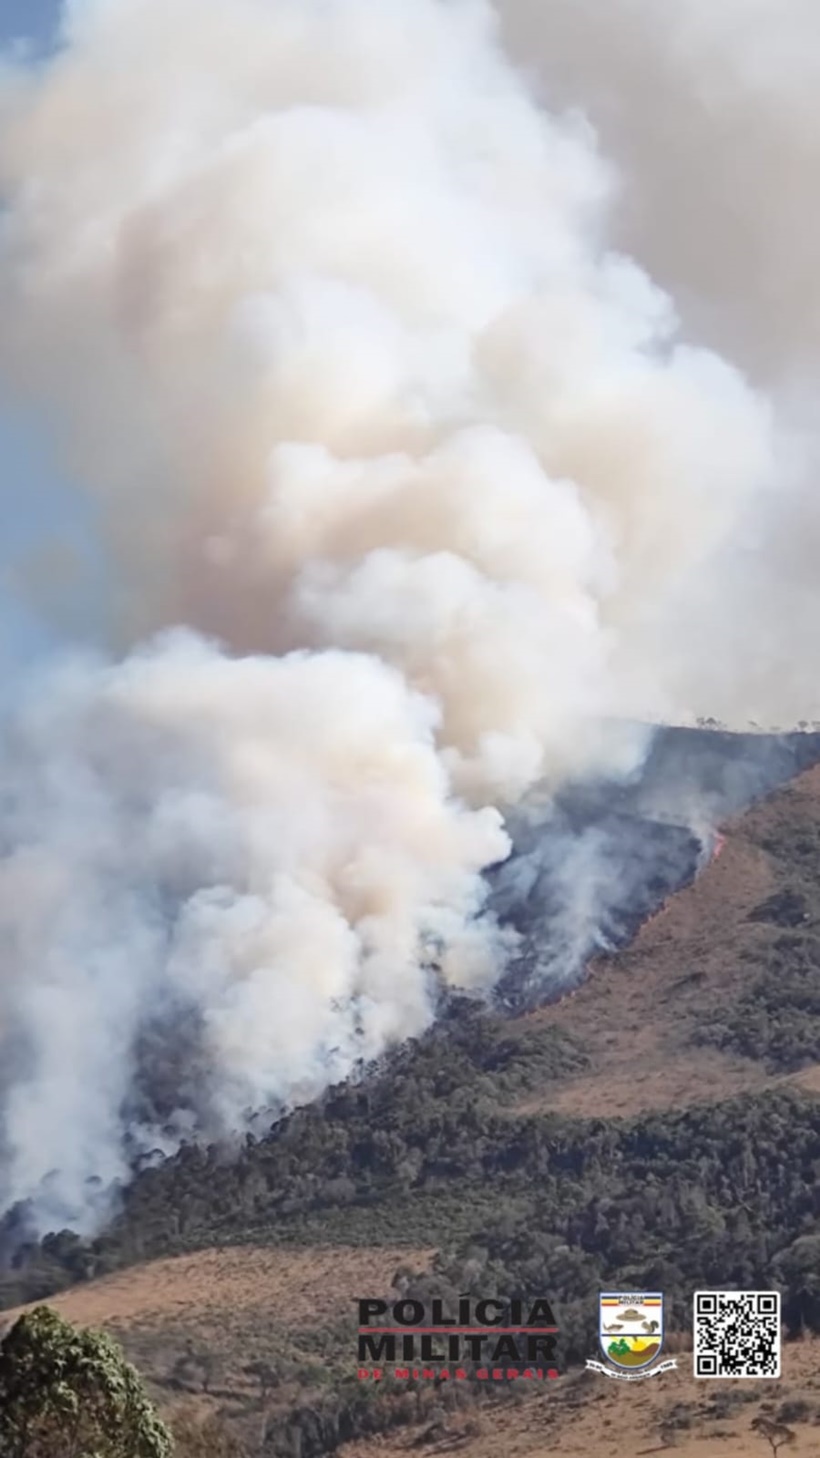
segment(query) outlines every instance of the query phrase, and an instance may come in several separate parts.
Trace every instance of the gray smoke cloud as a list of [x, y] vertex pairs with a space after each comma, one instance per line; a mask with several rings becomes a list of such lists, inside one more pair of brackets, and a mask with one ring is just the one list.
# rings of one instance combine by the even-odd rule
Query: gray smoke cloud
[[[34, 69], [8, 63], [0, 85], [1, 365], [21, 395], [47, 409], [71, 471], [94, 502], [111, 585], [106, 656], [71, 660], [32, 687], [8, 724], [2, 766], [0, 890], [3, 1204], [31, 1198], [40, 1227], [97, 1219], [96, 1184], [124, 1177], [132, 1150], [170, 1146], [187, 1131], [239, 1128], [252, 1110], [301, 1100], [430, 1021], [440, 985], [487, 990], [517, 946], [486, 907], [485, 871], [509, 854], [503, 816], [536, 786], [547, 797], [569, 781], [635, 772], [647, 735], [609, 731], [608, 722], [708, 712], [718, 671], [692, 651], [691, 604], [700, 592], [734, 625], [751, 578], [750, 531], [798, 471], [790, 427], [769, 380], [692, 341], [670, 298], [622, 247], [618, 177], [571, 92], [552, 107], [505, 51], [497, 15], [476, 0], [84, 0], [68, 7], [60, 53]], [[167, 1099], [140, 1084], [138, 1049], [187, 1027], [191, 1055]], [[734, 665], [734, 635], [715, 632], [724, 672]], [[722, 697], [741, 719], [750, 707], [743, 687]], [[594, 915], [595, 886], [572, 905]]]
[[[674, 297], [687, 332], [731, 357], [771, 399], [779, 432], [777, 489], [737, 520], [728, 551], [718, 554], [669, 616], [659, 615], [647, 636], [646, 653], [674, 683], [673, 694], [698, 712], [744, 726], [747, 719], [780, 726], [818, 717], [817, 562], [820, 540], [817, 486], [820, 445], [815, 404], [820, 377], [820, 290], [817, 269], [820, 211], [815, 180], [820, 166], [820, 13], [811, 0], [687, 0], [670, 8], [656, 0], [502, 0], [505, 43], [528, 73], [537, 92], [553, 105], [582, 104], [618, 169], [619, 186], [609, 234], [614, 244], [637, 258]], [[674, 650], [663, 665], [663, 646], [673, 639]]]

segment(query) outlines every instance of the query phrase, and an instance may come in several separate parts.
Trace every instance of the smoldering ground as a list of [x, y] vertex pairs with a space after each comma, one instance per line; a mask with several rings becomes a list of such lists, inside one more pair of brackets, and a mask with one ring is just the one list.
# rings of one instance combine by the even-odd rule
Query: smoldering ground
[[730, 733], [709, 728], [665, 727], [653, 731], [647, 754], [637, 773], [623, 780], [591, 779], [565, 786], [545, 804], [533, 796], [508, 817], [514, 847], [510, 858], [487, 874], [491, 888], [488, 906], [503, 925], [512, 927], [520, 936], [494, 992], [496, 1001], [508, 1008], [530, 1007], [575, 985], [591, 957], [621, 948], [670, 895], [691, 882], [716, 851], [718, 825], [820, 759], [820, 732], [773, 735]]
[[[738, 681], [717, 710], [740, 720], [779, 713], [776, 681], [742, 672], [733, 625], [765, 565], [754, 532], [795, 478], [803, 462], [775, 392], [681, 330], [671, 298], [614, 246], [619, 181], [582, 114], [553, 111], [506, 56], [494, 11], [480, 0], [82, 0], [66, 9], [62, 47], [42, 65], [7, 64], [0, 93], [2, 363], [11, 389], [44, 412], [72, 476], [91, 501], [108, 587], [100, 600], [96, 652], [70, 656], [25, 688], [7, 724], [2, 764], [0, 1029], [6, 1046], [1, 1204], [30, 1199], [36, 1224], [87, 1224], [99, 1218], [96, 1190], [126, 1176], [131, 1153], [243, 1124], [251, 1111], [303, 1099], [431, 1020], [442, 988], [489, 993], [521, 950], [523, 930], [489, 904], [486, 872], [509, 855], [506, 819], [537, 793], [565, 817], [567, 786], [634, 783], [648, 744], [636, 721], [705, 713], [721, 666]], [[572, 974], [572, 959], [633, 884], [612, 861], [603, 880], [578, 839], [570, 907], [537, 974], [545, 990]], [[691, 629], [694, 596], [711, 603], [723, 626], [708, 660]], [[145, 1080], [155, 1049], [170, 1048], [163, 1086]], [[700, 804], [679, 820], [686, 843], [702, 837]]]

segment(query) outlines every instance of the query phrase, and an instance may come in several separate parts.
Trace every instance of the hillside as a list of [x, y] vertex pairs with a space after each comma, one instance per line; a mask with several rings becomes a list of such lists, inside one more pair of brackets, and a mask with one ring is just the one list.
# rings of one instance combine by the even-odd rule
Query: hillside
[[581, 1372], [566, 1377], [546, 1394], [528, 1393], [518, 1403], [488, 1401], [478, 1414], [447, 1413], [394, 1436], [349, 1444], [340, 1449], [340, 1458], [434, 1458], [453, 1453], [472, 1458], [588, 1458], [621, 1458], [625, 1452], [636, 1455], [665, 1454], [672, 1458], [764, 1458], [772, 1453], [767, 1441], [750, 1426], [760, 1416], [786, 1422], [796, 1439], [784, 1450], [798, 1458], [820, 1455], [820, 1342], [810, 1341], [787, 1346], [780, 1382], [743, 1384], [697, 1382], [691, 1374], [691, 1353], [678, 1352], [678, 1370], [653, 1381], [627, 1385]]
[[[347, 1313], [357, 1294], [378, 1284], [387, 1290], [397, 1267], [428, 1264], [431, 1253], [401, 1248], [370, 1251], [338, 1247], [282, 1252], [252, 1247], [229, 1251], [214, 1250], [145, 1265], [123, 1276], [108, 1277], [56, 1297], [52, 1304], [74, 1323], [101, 1325], [114, 1334], [147, 1376], [151, 1390], [171, 1417], [195, 1427], [213, 1417], [242, 1435], [252, 1449], [261, 1429], [281, 1419], [305, 1386], [307, 1371], [321, 1372], [321, 1340]], [[480, 1458], [503, 1452], [506, 1458], [544, 1458], [551, 1454], [621, 1458], [626, 1432], [638, 1454], [673, 1450], [677, 1458], [747, 1458], [766, 1449], [749, 1427], [755, 1416], [770, 1414], [786, 1419], [798, 1436], [795, 1454], [820, 1453], [820, 1342], [811, 1339], [786, 1346], [782, 1381], [738, 1387], [697, 1383], [691, 1375], [691, 1354], [683, 1340], [671, 1339], [666, 1350], [675, 1352], [679, 1370], [638, 1389], [573, 1371], [544, 1391], [525, 1392], [516, 1402], [490, 1397], [479, 1406], [459, 1407], [423, 1391], [408, 1423], [397, 1431], [343, 1445], [339, 1458], [434, 1458], [453, 1451]], [[269, 1389], [262, 1383], [266, 1373], [278, 1379]], [[7, 1312], [8, 1323], [20, 1312]]]
[[[665, 1291], [674, 1343], [684, 1343], [694, 1286], [778, 1282], [784, 1290], [784, 1318], [791, 1333], [820, 1331], [816, 1176], [820, 1165], [820, 899], [813, 874], [820, 858], [820, 766], [726, 824], [717, 852], [694, 884], [673, 896], [620, 954], [592, 961], [584, 985], [556, 1004], [508, 1020], [458, 1003], [436, 1028], [354, 1086], [333, 1089], [314, 1107], [300, 1110], [240, 1151], [183, 1149], [178, 1157], [138, 1176], [110, 1230], [89, 1243], [67, 1233], [23, 1250], [1, 1287], [7, 1309], [89, 1275], [97, 1278], [56, 1298], [69, 1316], [111, 1326], [149, 1376], [164, 1404], [216, 1411], [251, 1448], [274, 1458], [313, 1458], [360, 1434], [409, 1424], [378, 1444], [384, 1454], [461, 1452], [480, 1458], [501, 1440], [509, 1455], [591, 1451], [591, 1435], [612, 1426], [614, 1455], [624, 1422], [641, 1452], [672, 1439], [685, 1455], [747, 1453], [752, 1410], [679, 1374], [630, 1399], [572, 1371], [594, 1349], [597, 1291], [641, 1283]], [[354, 1298], [387, 1292], [400, 1268], [403, 1290], [419, 1293], [546, 1291], [557, 1305], [566, 1378], [511, 1405], [463, 1393], [464, 1413], [443, 1412], [434, 1392], [362, 1394], [355, 1381]], [[819, 1452], [810, 1424], [820, 1408], [812, 1340], [790, 1346], [786, 1379], [754, 1400], [799, 1414], [798, 1452]], [[347, 1458], [369, 1458], [371, 1450], [358, 1437]], [[270, 1386], [246, 1367], [269, 1367]]]
[[592, 1067], [518, 1106], [520, 1111], [553, 1108], [587, 1116], [637, 1113], [644, 1109], [673, 1108], [786, 1085], [817, 1089], [820, 1071], [820, 895], [816, 872], [820, 859], [820, 765], [726, 825], [712, 861], [693, 884], [678, 893], [642, 927], [631, 945], [616, 957], [592, 963], [586, 982], [561, 1002], [530, 1015], [528, 1025], [570, 1032], [585, 1049]]

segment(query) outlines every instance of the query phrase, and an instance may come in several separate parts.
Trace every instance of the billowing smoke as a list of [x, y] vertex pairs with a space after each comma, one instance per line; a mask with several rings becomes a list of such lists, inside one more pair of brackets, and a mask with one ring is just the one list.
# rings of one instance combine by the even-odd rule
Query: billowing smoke
[[[71, 472], [94, 502], [109, 584], [104, 655], [69, 661], [33, 686], [6, 729], [0, 817], [2, 1204], [33, 1197], [39, 1225], [93, 1220], [96, 1185], [124, 1175], [129, 1152], [240, 1125], [253, 1111], [305, 1097], [431, 1020], [439, 987], [489, 988], [518, 943], [486, 907], [484, 871], [509, 853], [502, 816], [535, 786], [548, 795], [589, 775], [628, 775], [641, 760], [646, 736], [609, 732], [607, 721], [688, 711], [675, 675], [676, 637], [657, 637], [777, 481], [780, 434], [769, 404], [728, 361], [682, 337], [670, 298], [608, 241], [616, 181], [582, 116], [545, 111], [501, 49], [494, 12], [481, 0], [82, 0], [68, 9], [61, 51], [33, 71], [8, 66], [0, 90], [1, 360], [22, 395], [47, 408]], [[141, 1050], [160, 1048], [170, 1087], [146, 1085]], [[594, 918], [595, 886], [573, 903]]]
[[813, 0], [682, 0], [674, 5], [645, 0], [500, 0], [506, 46], [553, 105], [582, 103], [620, 174], [610, 236], [617, 246], [640, 258], [657, 282], [672, 291], [687, 330], [733, 359], [776, 405], [781, 443], [776, 492], [735, 525], [731, 551], [715, 558], [712, 570], [700, 574], [670, 622], [660, 613], [643, 649], [684, 705], [742, 726], [749, 719], [782, 725], [818, 716], [820, 669], [817, 568], [820, 534], [817, 485], [820, 438], [816, 401], [820, 382], [820, 291], [817, 262], [820, 202], [816, 181], [820, 164], [820, 11]]
[[[436, 710], [395, 671], [369, 656], [334, 651], [234, 660], [196, 638], [178, 635], [135, 654], [116, 667], [74, 666], [29, 705], [10, 733], [3, 770], [2, 926], [9, 957], [3, 972], [3, 1023], [12, 1052], [4, 1118], [15, 1196], [36, 1189], [44, 1173], [60, 1169], [51, 1196], [78, 1208], [90, 1173], [108, 1180], [120, 1173], [121, 1119], [131, 1093], [135, 1035], [167, 1025], [171, 1044], [184, 1029], [207, 1064], [205, 1086], [197, 1088], [190, 1053], [177, 1095], [189, 1111], [234, 1128], [262, 1102], [315, 1095], [330, 1079], [429, 1021], [434, 973], [459, 986], [486, 988], [498, 966], [493, 934], [471, 922], [480, 905], [479, 869], [507, 853], [508, 843], [495, 810], [468, 811], [452, 795], [435, 744]], [[169, 1136], [149, 1118], [138, 1138], [163, 1147]], [[184, 1133], [185, 1121], [172, 1107], [160, 1112]], [[173, 1055], [161, 1041], [161, 1063]]]

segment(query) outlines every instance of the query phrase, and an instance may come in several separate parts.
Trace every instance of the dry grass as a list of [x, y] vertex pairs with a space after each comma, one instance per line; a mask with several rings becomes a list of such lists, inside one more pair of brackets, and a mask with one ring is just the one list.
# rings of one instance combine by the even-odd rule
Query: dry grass
[[[397, 1268], [407, 1264], [417, 1271], [428, 1268], [434, 1252], [410, 1246], [373, 1249], [337, 1246], [291, 1249], [246, 1247], [209, 1250], [154, 1262], [70, 1289], [49, 1299], [48, 1304], [77, 1325], [103, 1328], [116, 1338], [147, 1380], [150, 1394], [168, 1419], [181, 1415], [187, 1430], [215, 1417], [251, 1452], [258, 1451], [261, 1431], [271, 1416], [322, 1391], [328, 1385], [328, 1364], [345, 1363], [345, 1376], [355, 1374], [354, 1335], [339, 1340], [339, 1327], [357, 1322], [356, 1299], [389, 1293]], [[276, 1371], [276, 1386], [266, 1393], [251, 1368], [259, 1363]], [[29, 1307], [3, 1312], [3, 1325], [10, 1324]]]
[[[368, 1250], [335, 1247], [280, 1250], [268, 1247], [238, 1247], [181, 1255], [102, 1278], [51, 1297], [47, 1303], [67, 1319], [85, 1327], [112, 1327], [120, 1331], [143, 1330], [172, 1322], [180, 1328], [225, 1330], [225, 1326], [255, 1315], [277, 1328], [320, 1327], [354, 1311], [356, 1298], [388, 1290], [398, 1265], [427, 1268], [433, 1252], [407, 1248]], [[12, 1324], [30, 1305], [3, 1312], [3, 1324]]]
[[[751, 1420], [765, 1410], [771, 1415], [784, 1402], [800, 1398], [820, 1413], [820, 1339], [785, 1346], [782, 1378], [775, 1382], [696, 1381], [691, 1372], [691, 1351], [678, 1354], [679, 1370], [637, 1383], [626, 1383], [591, 1373], [573, 1374], [528, 1393], [519, 1404], [498, 1403], [482, 1408], [478, 1423], [480, 1432], [470, 1431], [472, 1414], [447, 1417], [443, 1430], [425, 1442], [423, 1429], [406, 1430], [374, 1442], [357, 1442], [342, 1448], [338, 1458], [437, 1458], [449, 1452], [464, 1458], [630, 1458], [641, 1453], [663, 1453], [673, 1458], [761, 1458], [772, 1452], [765, 1441], [751, 1429]], [[820, 1454], [820, 1428], [809, 1418], [791, 1424], [797, 1442], [781, 1451], [803, 1458]]]
[[[406, 1262], [419, 1269], [426, 1267], [433, 1253], [415, 1248], [363, 1250], [359, 1248], [297, 1248], [241, 1247], [210, 1250], [158, 1261], [82, 1285], [48, 1299], [48, 1304], [74, 1323], [84, 1326], [116, 1327], [120, 1330], [166, 1322], [171, 1317], [176, 1323], [216, 1324], [244, 1313], [263, 1312], [271, 1323], [287, 1328], [321, 1326], [352, 1310], [355, 1298], [388, 1289], [397, 1266]], [[9, 1324], [30, 1307], [22, 1307], [2, 1313], [4, 1322]]]

